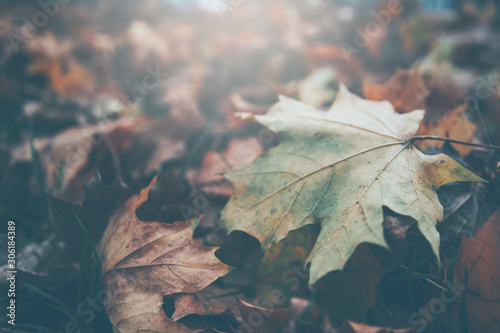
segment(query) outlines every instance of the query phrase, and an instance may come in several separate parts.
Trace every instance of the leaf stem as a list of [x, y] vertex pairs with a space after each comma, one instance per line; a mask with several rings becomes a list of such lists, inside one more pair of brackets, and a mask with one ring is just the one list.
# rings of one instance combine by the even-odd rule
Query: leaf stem
[[470, 146], [485, 148], [497, 150], [500, 150], [500, 146], [490, 145], [487, 144], [473, 143], [457, 140], [446, 138], [434, 136], [416, 136], [408, 140], [412, 143], [416, 141], [423, 140], [428, 140], [443, 141], [453, 143]]

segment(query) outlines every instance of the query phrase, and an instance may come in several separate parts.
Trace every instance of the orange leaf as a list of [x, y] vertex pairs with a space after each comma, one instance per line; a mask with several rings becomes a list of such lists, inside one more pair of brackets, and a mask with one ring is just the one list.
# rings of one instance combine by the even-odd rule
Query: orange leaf
[[[458, 277], [458, 284], [467, 284], [466, 298], [467, 320], [470, 332], [500, 332], [500, 258], [498, 254], [500, 251], [500, 210], [497, 210], [493, 216], [478, 230], [476, 236], [471, 238], [463, 238], [459, 254], [459, 258], [455, 267], [455, 271]], [[465, 281], [465, 271], [469, 272], [467, 281]]]
[[[443, 137], [468, 142], [472, 142], [473, 138], [478, 126], [469, 120], [466, 114], [466, 105], [464, 104], [454, 109], [444, 117], [434, 122], [426, 121], [422, 122], [416, 135], [426, 135]], [[416, 146], [422, 150], [428, 149], [429, 147], [434, 146], [441, 149], [445, 142], [439, 141], [423, 140], [416, 142]], [[453, 148], [463, 157], [469, 154], [474, 149], [473, 147], [456, 144], [452, 144]]]
[[406, 70], [398, 69], [392, 77], [385, 84], [375, 84], [365, 80], [363, 83], [363, 91], [366, 98], [372, 100], [379, 101], [388, 100], [395, 108], [398, 113], [406, 113], [418, 109], [425, 109], [425, 101], [429, 93], [424, 83], [421, 73], [414, 69]]

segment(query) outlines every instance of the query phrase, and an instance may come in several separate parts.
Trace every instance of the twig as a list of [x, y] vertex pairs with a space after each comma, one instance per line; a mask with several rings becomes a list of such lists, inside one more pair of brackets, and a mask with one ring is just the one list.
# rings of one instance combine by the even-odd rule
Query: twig
[[454, 143], [464, 145], [478, 147], [492, 149], [496, 150], [500, 150], [500, 146], [497, 146], [485, 144], [473, 143], [457, 140], [446, 138], [434, 136], [416, 136], [408, 140], [412, 143], [416, 141], [423, 140], [429, 140], [442, 141]]

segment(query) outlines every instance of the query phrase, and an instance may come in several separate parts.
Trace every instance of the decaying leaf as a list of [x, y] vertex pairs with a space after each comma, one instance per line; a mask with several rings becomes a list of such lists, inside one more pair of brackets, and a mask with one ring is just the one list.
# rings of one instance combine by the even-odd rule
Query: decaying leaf
[[228, 290], [216, 284], [212, 284], [198, 293], [190, 294], [177, 294], [164, 298], [165, 302], [164, 311], [171, 320], [177, 321], [193, 329], [198, 329], [208, 333], [225, 332], [231, 332], [231, 328], [235, 328], [241, 326], [241, 316], [239, 316], [239, 299], [229, 294], [228, 296]]
[[91, 92], [95, 85], [95, 78], [91, 72], [75, 60], [67, 62], [65, 67], [61, 66], [61, 62], [65, 63], [64, 60], [58, 59], [41, 59], [36, 63], [32, 64], [29, 69], [29, 72], [36, 73], [42, 72], [46, 74], [50, 79], [52, 87], [54, 90], [63, 96], [71, 96], [86, 95]]
[[243, 325], [237, 332], [250, 332], [254, 331], [262, 333], [287, 332], [286, 327], [290, 317], [290, 311], [284, 308], [268, 309], [256, 306], [253, 305], [244, 301], [240, 301], [240, 310], [243, 321]]
[[377, 101], [387, 100], [392, 103], [396, 111], [400, 113], [406, 113], [418, 109], [425, 109], [425, 101], [429, 94], [421, 74], [417, 69], [412, 69], [407, 71], [398, 68], [391, 78], [385, 84], [375, 84], [365, 80], [363, 83], [363, 91], [366, 99]]
[[342, 268], [359, 243], [368, 242], [387, 247], [383, 232], [383, 206], [388, 206], [392, 211], [415, 218], [421, 231], [430, 243], [435, 253], [439, 258], [439, 235], [435, 228], [436, 222], [442, 219], [443, 211], [435, 191], [441, 185], [455, 181], [483, 181], [444, 154], [428, 156], [417, 150], [409, 139], [414, 135], [425, 112], [418, 110], [402, 115], [397, 114], [389, 102], [376, 102], [364, 100], [350, 93], [342, 85], [334, 103], [328, 112], [320, 112], [304, 104], [283, 97], [266, 115], [253, 117], [258, 121], [277, 133], [281, 141], [280, 145], [264, 153], [249, 166], [228, 175], [236, 191], [222, 213], [221, 223], [228, 231], [242, 230], [256, 237], [262, 244], [263, 250], [285, 237], [290, 231], [311, 223], [320, 223], [322, 229], [308, 259], [311, 264], [310, 283], [314, 283], [329, 271]]
[[225, 150], [220, 153], [212, 150], [205, 154], [200, 172], [197, 176], [196, 181], [199, 187], [203, 192], [215, 195], [226, 195], [228, 198], [232, 193], [232, 189], [223, 175], [231, 170], [243, 167], [249, 164], [257, 157], [261, 154], [263, 149], [262, 144], [257, 138], [232, 139]]
[[495, 210], [494, 196], [490, 189], [490, 184], [478, 183], [457, 183], [446, 185], [439, 189], [438, 194], [440, 201], [444, 208], [444, 217], [443, 222], [437, 227], [440, 234], [442, 246], [441, 247], [442, 253], [450, 258], [456, 253], [461, 242], [462, 236], [469, 238], [474, 236], [476, 230], [482, 226], [491, 216]]
[[[68, 129], [51, 138], [40, 138], [33, 140], [33, 149], [38, 153], [43, 174], [42, 177], [46, 187], [53, 194], [70, 202], [78, 203], [83, 200], [84, 193], [81, 180], [91, 178], [96, 170], [96, 161], [108, 161], [110, 166], [116, 169], [121, 168], [118, 153], [127, 148], [133, 135], [133, 127], [145, 119], [129, 118], [122, 119], [96, 125]], [[16, 163], [20, 161], [28, 161], [32, 159], [32, 154], [29, 142], [14, 149], [11, 163]]]
[[[466, 114], [466, 105], [464, 104], [454, 109], [444, 117], [434, 122], [423, 121], [417, 133], [419, 135], [427, 135], [445, 137], [452, 139], [471, 142], [478, 127], [477, 125], [469, 120]], [[433, 146], [441, 149], [444, 144], [442, 141], [435, 141], [425, 140], [416, 143], [417, 147], [423, 150]], [[451, 143], [452, 147], [463, 157], [464, 157], [473, 150], [473, 147]]]
[[307, 283], [309, 278], [308, 272], [304, 271], [304, 263], [313, 247], [317, 237], [319, 230], [316, 225], [310, 225], [300, 230], [295, 230], [290, 232], [287, 237], [275, 244], [266, 251], [260, 264], [259, 271], [259, 282], [256, 288], [256, 300], [260, 302], [270, 301], [280, 306], [287, 307], [292, 297], [310, 298], [310, 290]]
[[109, 300], [106, 304], [106, 310], [115, 332], [157, 331], [162, 332], [192, 332], [188, 328], [167, 318], [162, 309], [163, 296], [176, 293], [194, 293], [204, 288], [221, 276], [228, 272], [228, 267], [217, 259], [214, 254], [217, 248], [204, 246], [192, 239], [193, 232], [197, 225], [197, 220], [181, 221], [170, 224], [155, 222], [144, 222], [137, 219], [136, 209], [147, 200], [149, 192], [156, 179], [154, 179], [149, 186], [126, 202], [123, 209], [113, 215], [98, 248], [102, 264], [103, 282], [109, 293]]
[[223, 309], [219, 309], [206, 302], [206, 301], [196, 294], [178, 294], [175, 298], [175, 311], [172, 316], [171, 320], [178, 320], [186, 316], [191, 314], [206, 315], [213, 315], [220, 314], [225, 311]]
[[[463, 238], [459, 254], [459, 258], [454, 270], [457, 275], [459, 284], [467, 286], [466, 293], [466, 297], [462, 297], [459, 301], [462, 307], [466, 309], [466, 314], [459, 311], [458, 317], [467, 315], [466, 321], [469, 327], [469, 332], [498, 332], [500, 329], [500, 291], [498, 287], [500, 284], [500, 260], [498, 254], [500, 250], [500, 212], [498, 209], [493, 216], [477, 232], [477, 236], [470, 238]], [[464, 322], [465, 318], [460, 318]]]

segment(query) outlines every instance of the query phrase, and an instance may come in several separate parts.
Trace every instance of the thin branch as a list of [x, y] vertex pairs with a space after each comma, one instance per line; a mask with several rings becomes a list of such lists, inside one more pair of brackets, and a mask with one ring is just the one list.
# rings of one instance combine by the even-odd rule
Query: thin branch
[[413, 143], [413, 142], [421, 140], [429, 140], [442, 141], [454, 143], [464, 145], [478, 147], [492, 149], [496, 150], [500, 150], [500, 146], [489, 145], [485, 144], [473, 143], [457, 140], [446, 138], [434, 136], [416, 136], [408, 140]]

